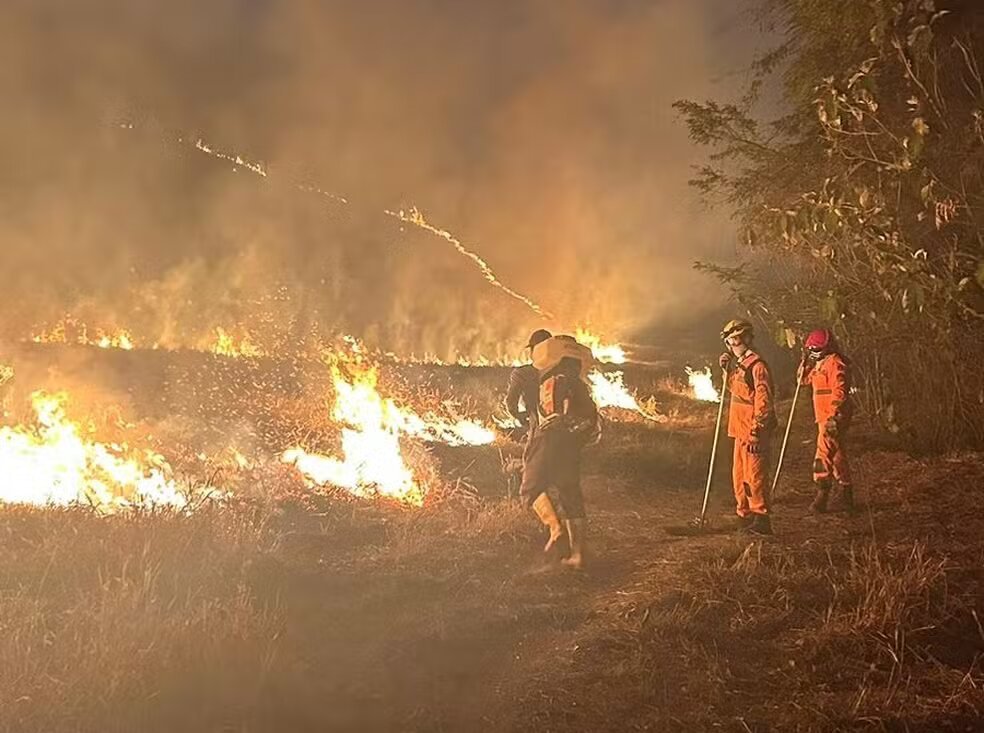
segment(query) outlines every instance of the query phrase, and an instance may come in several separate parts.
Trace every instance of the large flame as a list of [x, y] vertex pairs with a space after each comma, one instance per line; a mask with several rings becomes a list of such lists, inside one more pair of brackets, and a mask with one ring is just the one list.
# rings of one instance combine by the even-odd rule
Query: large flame
[[428, 489], [416, 479], [401, 450], [401, 436], [454, 445], [487, 445], [494, 441], [495, 431], [475, 421], [444, 417], [431, 413], [421, 416], [378, 393], [378, 368], [358, 362], [342, 364], [333, 356], [329, 361], [336, 396], [331, 415], [342, 427], [342, 458], [310, 453], [299, 448], [290, 449], [283, 454], [284, 461], [295, 465], [308, 480], [319, 485], [330, 484], [364, 497], [379, 495], [392, 498], [413, 506], [422, 506]]
[[163, 457], [149, 450], [131, 452], [126, 445], [100, 443], [84, 437], [81, 428], [66, 417], [64, 408], [68, 398], [66, 393], [50, 394], [36, 391], [31, 397], [37, 423], [29, 426], [0, 427], [0, 502], [66, 506], [73, 504], [86, 504], [107, 512], [133, 506], [149, 507], [164, 506], [182, 508], [187, 505], [187, 498], [169, 477], [170, 469]]
[[634, 412], [646, 419], [657, 422], [665, 421], [665, 417], [659, 414], [652, 408], [640, 404], [637, 398], [624, 384], [624, 374], [620, 371], [604, 373], [593, 369], [588, 375], [593, 400], [600, 409], [609, 408], [616, 408]]
[[627, 388], [624, 383], [624, 376], [622, 372], [603, 373], [594, 369], [588, 375], [592, 396], [596, 404], [600, 408], [612, 407], [641, 412], [641, 408], [636, 398]]
[[693, 370], [688, 366], [686, 370], [694, 398], [702, 401], [715, 402], [720, 402], [720, 396], [718, 391], [713, 384], [712, 373], [709, 367], [702, 371], [697, 371]]
[[626, 355], [624, 350], [620, 345], [603, 343], [601, 338], [595, 334], [583, 328], [576, 328], [575, 337], [577, 341], [589, 347], [596, 360], [603, 363], [622, 364], [626, 363]]

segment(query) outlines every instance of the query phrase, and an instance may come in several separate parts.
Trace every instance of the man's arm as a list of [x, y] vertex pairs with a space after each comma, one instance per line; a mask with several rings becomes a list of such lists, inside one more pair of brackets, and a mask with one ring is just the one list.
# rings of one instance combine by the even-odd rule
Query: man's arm
[[529, 417], [526, 411], [520, 411], [519, 406], [519, 402], [524, 390], [524, 377], [521, 366], [513, 369], [510, 373], [507, 392], [505, 399], [506, 408], [509, 414], [523, 426], [526, 427], [529, 422]]
[[831, 406], [833, 407], [835, 418], [839, 418], [843, 416], [843, 409], [849, 398], [849, 394], [847, 368], [845, 362], [840, 358], [836, 356], [831, 358], [830, 374], [832, 387], [831, 399]]
[[768, 428], [772, 409], [773, 391], [770, 374], [765, 364], [761, 361], [754, 365], [752, 372], [754, 389], [753, 402], [753, 409], [754, 433], [761, 437]]
[[804, 352], [804, 354], [797, 369], [797, 379], [800, 385], [805, 386], [811, 385], [814, 366]]

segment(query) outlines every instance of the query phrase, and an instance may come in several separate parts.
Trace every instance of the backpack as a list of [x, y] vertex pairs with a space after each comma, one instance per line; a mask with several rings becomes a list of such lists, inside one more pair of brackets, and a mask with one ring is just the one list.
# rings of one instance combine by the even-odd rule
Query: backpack
[[768, 370], [769, 369], [768, 364], [760, 357], [759, 357], [746, 367], [743, 366], [739, 363], [737, 368], [742, 369], [744, 381], [750, 392], [754, 392], [754, 380], [753, 371], [754, 367], [760, 363], [764, 364]]
[[569, 418], [573, 421], [593, 418], [595, 410], [585, 384], [579, 379], [581, 365], [579, 360], [566, 356], [558, 365], [541, 376], [539, 391], [538, 410], [543, 422], [560, 418]]

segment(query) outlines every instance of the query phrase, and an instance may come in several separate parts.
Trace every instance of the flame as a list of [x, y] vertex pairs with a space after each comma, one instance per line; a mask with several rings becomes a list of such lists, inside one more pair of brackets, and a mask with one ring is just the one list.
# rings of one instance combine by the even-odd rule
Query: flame
[[432, 413], [421, 416], [378, 393], [378, 369], [358, 359], [343, 365], [340, 357], [331, 354], [328, 358], [336, 395], [332, 411], [332, 418], [342, 426], [342, 458], [310, 453], [298, 447], [285, 451], [282, 460], [295, 466], [309, 481], [320, 485], [331, 484], [361, 497], [382, 496], [395, 499], [412, 506], [422, 506], [428, 489], [415, 478], [402, 453], [400, 439], [406, 437], [458, 446], [491, 444], [496, 437], [493, 430], [473, 420], [441, 417]]
[[31, 335], [31, 339], [34, 343], [61, 344], [73, 343], [83, 345], [94, 346], [106, 349], [113, 348], [127, 350], [132, 350], [135, 345], [134, 339], [129, 331], [122, 329], [112, 332], [108, 332], [101, 329], [94, 329], [94, 336], [90, 336], [90, 330], [87, 325], [78, 321], [70, 316], [67, 316], [50, 328], [40, 330]]
[[[474, 252], [466, 248], [463, 243], [449, 232], [431, 225], [416, 207], [411, 207], [408, 212], [384, 210], [384, 214], [395, 218], [405, 223], [411, 224], [442, 238], [452, 245], [457, 251], [477, 265], [483, 276], [489, 283], [501, 290], [511, 297], [523, 303], [540, 316], [548, 319], [553, 316], [530, 298], [512, 289], [501, 282], [484, 259]], [[195, 144], [196, 149], [214, 158], [232, 163], [236, 169], [244, 169], [264, 178], [269, 178], [266, 169], [259, 163], [245, 159], [241, 155], [221, 152], [213, 148], [199, 137]], [[298, 190], [317, 194], [348, 206], [349, 202], [346, 197], [324, 191], [318, 187], [307, 183], [294, 181], [292, 185]]]
[[110, 335], [102, 333], [95, 344], [101, 348], [116, 348], [126, 350], [132, 350], [134, 346], [133, 338], [127, 330], [121, 330], [114, 335]]
[[589, 347], [596, 360], [603, 363], [622, 364], [626, 363], [626, 355], [624, 350], [619, 344], [607, 344], [603, 343], [600, 337], [583, 328], [576, 328], [575, 337], [577, 341]]
[[593, 369], [588, 375], [589, 382], [591, 386], [592, 396], [598, 408], [614, 407], [641, 412], [641, 408], [635, 396], [629, 392], [624, 383], [624, 376], [622, 372], [603, 373]]
[[664, 417], [641, 405], [635, 395], [624, 385], [624, 374], [620, 371], [605, 373], [593, 369], [588, 375], [588, 380], [591, 387], [592, 398], [600, 409], [607, 408], [617, 408], [636, 412], [645, 419], [660, 422], [665, 421]]
[[131, 506], [185, 508], [188, 499], [168, 477], [171, 469], [163, 457], [149, 450], [142, 451], [140, 458], [125, 445], [95, 442], [84, 437], [79, 426], [65, 416], [66, 393], [49, 394], [41, 391], [32, 394], [32, 404], [36, 417], [36, 424], [29, 426], [0, 427], [0, 502], [66, 506], [78, 503], [89, 505], [108, 512]]
[[235, 166], [247, 169], [254, 173], [263, 177], [267, 177], [267, 172], [260, 163], [246, 160], [238, 155], [231, 155], [220, 152], [213, 149], [201, 139], [199, 138], [195, 145], [197, 149], [213, 157], [231, 162]]
[[214, 328], [215, 340], [207, 346], [207, 350], [215, 354], [225, 356], [254, 358], [263, 356], [264, 352], [254, 343], [248, 333], [238, 339], [221, 327]]
[[711, 369], [708, 367], [701, 371], [697, 371], [693, 370], [688, 366], [686, 370], [694, 398], [698, 400], [712, 402], [720, 402], [720, 397], [719, 393], [713, 384]]
[[415, 226], [442, 238], [449, 243], [461, 254], [469, 259], [477, 265], [483, 276], [489, 283], [501, 290], [511, 297], [523, 303], [540, 316], [546, 318], [552, 318], [551, 314], [547, 312], [539, 305], [530, 298], [516, 291], [499, 281], [487, 262], [477, 254], [467, 249], [461, 241], [446, 230], [434, 226], [428, 222], [421, 211], [412, 205], [408, 212], [401, 209], [398, 213], [386, 209], [384, 213], [401, 221]]

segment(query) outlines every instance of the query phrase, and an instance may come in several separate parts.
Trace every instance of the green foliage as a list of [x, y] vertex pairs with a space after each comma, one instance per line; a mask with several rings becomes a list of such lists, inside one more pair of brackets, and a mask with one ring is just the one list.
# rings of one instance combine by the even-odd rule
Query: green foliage
[[[984, 357], [984, 112], [984, 20], [972, 3], [874, 0], [764, 0], [759, 15], [767, 27], [784, 32], [782, 44], [756, 64], [752, 90], [741, 105], [680, 102], [675, 107], [685, 118], [694, 141], [710, 149], [709, 162], [694, 184], [711, 200], [729, 204], [745, 234], [744, 261], [734, 270], [700, 265], [732, 288], [741, 302], [774, 327], [830, 325], [854, 355], [862, 374], [862, 402], [875, 414], [895, 416], [913, 441], [925, 447], [946, 448], [961, 444], [984, 445], [984, 386], [978, 365]], [[788, 113], [769, 124], [754, 118], [752, 105], [764, 78], [781, 74]]]

